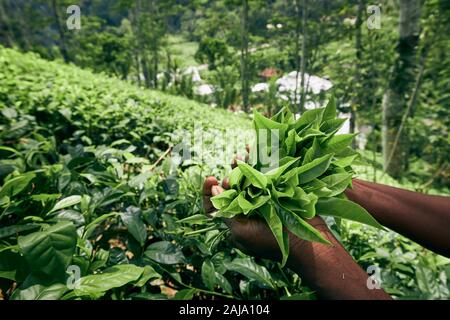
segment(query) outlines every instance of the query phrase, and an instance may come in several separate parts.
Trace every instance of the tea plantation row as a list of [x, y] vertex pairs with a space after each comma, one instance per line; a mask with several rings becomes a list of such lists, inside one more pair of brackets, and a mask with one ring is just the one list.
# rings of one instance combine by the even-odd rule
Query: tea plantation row
[[[209, 167], [194, 158], [177, 168], [171, 167], [167, 157], [161, 158], [173, 140], [172, 133], [179, 129], [192, 129], [196, 123], [207, 129], [250, 128], [250, 120], [181, 98], [138, 88], [131, 84], [70, 66], [42, 60], [34, 55], [0, 48], [0, 299], [221, 299], [226, 298], [249, 299], [312, 299], [315, 294], [303, 286], [299, 276], [273, 262], [249, 257], [226, 242], [227, 230], [220, 220], [215, 221], [205, 216], [202, 208], [201, 187], [204, 177], [210, 174], [222, 175], [227, 166]], [[352, 253], [364, 267], [375, 263], [381, 266], [386, 280], [384, 287], [395, 296], [434, 298], [448, 296], [446, 261], [407, 240], [392, 233], [380, 233], [357, 224], [350, 224], [336, 230]]]

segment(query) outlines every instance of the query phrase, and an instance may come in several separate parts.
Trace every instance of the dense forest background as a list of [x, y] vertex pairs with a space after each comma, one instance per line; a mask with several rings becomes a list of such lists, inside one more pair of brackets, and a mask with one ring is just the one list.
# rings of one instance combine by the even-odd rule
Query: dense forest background
[[[159, 1], [91, 0], [79, 1], [81, 28], [69, 30], [65, 24], [74, 11], [66, 11], [73, 1], [2, 1], [0, 7], [0, 40], [3, 45], [37, 52], [46, 59], [57, 59], [128, 80], [138, 85], [161, 90], [236, 110], [249, 111], [252, 106], [273, 114], [287, 103], [300, 112], [312, 102], [321, 103], [327, 98], [326, 90], [311, 90], [305, 73], [331, 80], [332, 90], [339, 100], [340, 110], [351, 116], [349, 131], [365, 131], [363, 146], [366, 150], [383, 153], [383, 168], [395, 178], [408, 177], [426, 189], [433, 185], [447, 185], [449, 149], [449, 34], [450, 4], [443, 0], [419, 1], [380, 1], [375, 4], [364, 1], [251, 1]], [[292, 71], [298, 71], [294, 93], [280, 97], [275, 80]], [[264, 91], [253, 86], [265, 82]]]

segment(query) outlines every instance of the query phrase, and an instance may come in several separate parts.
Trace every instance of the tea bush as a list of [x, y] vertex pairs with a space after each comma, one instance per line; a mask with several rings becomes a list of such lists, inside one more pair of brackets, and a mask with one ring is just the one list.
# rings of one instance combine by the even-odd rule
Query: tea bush
[[[193, 158], [174, 169], [164, 156], [177, 129], [193, 129], [195, 122], [212, 129], [251, 128], [249, 120], [184, 99], [138, 88], [128, 83], [58, 63], [45, 61], [32, 54], [22, 54], [10, 49], [0, 49], [0, 299], [221, 299], [226, 298], [249, 299], [314, 299], [314, 293], [302, 285], [300, 277], [277, 263], [247, 256], [226, 242], [227, 229], [220, 220], [205, 216], [202, 206], [201, 189], [204, 177], [210, 174], [223, 175], [230, 167], [211, 168]], [[403, 239], [401, 249], [393, 248], [391, 242], [382, 241], [378, 238], [389, 233], [379, 233], [356, 224], [348, 228], [338, 228], [330, 221], [332, 227], [363, 266], [370, 262], [394, 268], [390, 275], [398, 279], [386, 284], [396, 296], [409, 296], [415, 282], [421, 283], [411, 294], [416, 297], [434, 297], [449, 294], [440, 286], [427, 296], [426, 282], [419, 282], [420, 277], [444, 284], [448, 276], [448, 261], [427, 252], [424, 264], [406, 258], [398, 263], [377, 249], [383, 249], [390, 254], [422, 255], [425, 250]]]

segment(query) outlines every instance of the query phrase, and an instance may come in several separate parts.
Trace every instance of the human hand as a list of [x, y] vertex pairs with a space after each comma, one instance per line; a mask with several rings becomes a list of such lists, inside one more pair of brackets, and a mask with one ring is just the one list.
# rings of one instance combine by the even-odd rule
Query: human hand
[[[281, 251], [272, 232], [264, 220], [258, 217], [252, 217], [238, 216], [231, 219], [224, 219], [225, 223], [229, 226], [231, 233], [230, 239], [236, 247], [247, 254], [257, 257], [280, 261], [281, 259]], [[203, 201], [206, 214], [215, 210], [211, 202], [210, 198], [219, 194], [229, 188], [228, 178], [224, 179], [221, 186], [216, 178], [211, 176], [206, 179], [203, 186]], [[290, 252], [295, 252], [304, 240], [301, 239], [289, 232], [289, 236]], [[313, 225], [319, 225], [328, 230], [323, 220], [318, 216], [307, 221]]]
[[[289, 236], [289, 257], [287, 261], [287, 266], [302, 277], [303, 282], [317, 292], [318, 297], [325, 299], [392, 299], [382, 290], [370, 290], [367, 286], [368, 275], [358, 265], [333, 235], [322, 218], [317, 216], [306, 221], [330, 241], [331, 245], [303, 240], [286, 230]], [[264, 220], [258, 217], [237, 216], [231, 219], [225, 219], [225, 223], [229, 226], [231, 233], [231, 240], [235, 246], [245, 253], [257, 257], [280, 261], [282, 255], [278, 245], [270, 229]], [[215, 177], [208, 177], [205, 181], [203, 187], [203, 199], [205, 211], [209, 213], [215, 210], [210, 199], [229, 188], [228, 179], [224, 179], [221, 186]]]

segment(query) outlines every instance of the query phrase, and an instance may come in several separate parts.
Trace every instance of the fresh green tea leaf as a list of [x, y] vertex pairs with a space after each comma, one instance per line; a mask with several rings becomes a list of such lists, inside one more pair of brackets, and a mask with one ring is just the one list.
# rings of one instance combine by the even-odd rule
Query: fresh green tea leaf
[[19, 237], [18, 242], [20, 248], [32, 270], [37, 273], [42, 273], [48, 276], [59, 276], [64, 275], [67, 267], [70, 263], [75, 252], [76, 242], [77, 236], [75, 227], [71, 222], [65, 221], [48, 228], [43, 231], [35, 232], [28, 235]]
[[323, 144], [322, 146], [325, 150], [325, 152], [330, 153], [337, 153], [351, 144], [356, 134], [343, 134], [339, 135], [336, 135], [332, 137], [324, 143]]
[[335, 119], [337, 117], [336, 102], [334, 96], [331, 96], [325, 108], [322, 119], [324, 121]]
[[321, 181], [325, 183], [326, 187], [329, 191], [326, 195], [322, 195], [322, 196], [331, 197], [335, 196], [344, 192], [351, 183], [352, 175], [351, 173], [337, 173], [339, 174], [335, 174], [327, 176], [321, 179]]
[[141, 216], [141, 212], [139, 208], [135, 207], [128, 207], [125, 212], [121, 213], [121, 217], [122, 221], [127, 228], [129, 233], [135, 238], [142, 247], [147, 239], [147, 230]]
[[198, 291], [197, 289], [193, 288], [191, 289], [185, 289], [178, 291], [175, 295], [174, 300], [191, 300]]
[[229, 184], [231, 188], [239, 187], [242, 179], [243, 175], [239, 167], [237, 167], [233, 169], [229, 176]]
[[270, 203], [263, 205], [259, 210], [266, 221], [274, 236], [278, 244], [282, 254], [282, 258], [281, 265], [284, 266], [287, 260], [289, 253], [289, 245], [288, 236], [287, 232], [284, 232], [282, 222], [278, 216], [273, 205]]
[[216, 273], [214, 266], [210, 260], [205, 260], [202, 265], [201, 274], [202, 280], [206, 287], [210, 290], [214, 290], [214, 288], [217, 282], [215, 273]]
[[172, 264], [184, 263], [186, 260], [180, 248], [174, 244], [168, 241], [160, 241], [149, 245], [144, 253], [145, 257], [159, 263], [171, 265]]
[[250, 183], [256, 187], [260, 188], [264, 190], [266, 189], [268, 182], [268, 180], [265, 175], [253, 168], [249, 165], [244, 162], [240, 161], [238, 161], [238, 166], [244, 176], [248, 179], [249, 179]]
[[285, 209], [280, 205], [276, 205], [275, 207], [280, 218], [287, 229], [298, 237], [305, 240], [318, 242], [327, 244], [331, 244], [321, 233], [301, 218], [294, 213], [290, 211]]
[[121, 287], [139, 279], [144, 272], [144, 268], [136, 266], [132, 264], [124, 264], [111, 267], [99, 274], [90, 275], [80, 278], [74, 291], [77, 296], [91, 296], [97, 298], [102, 295], [107, 291], [113, 288]]
[[325, 108], [316, 108], [318, 109], [309, 110], [305, 111], [301, 116], [296, 122], [295, 124], [295, 128], [297, 132], [304, 127], [309, 124], [314, 124], [318, 126], [322, 120], [323, 114], [325, 110]]
[[82, 197], [78, 195], [74, 195], [63, 199], [56, 203], [56, 205], [50, 210], [48, 214], [49, 214], [62, 209], [73, 206], [81, 202], [81, 199]]
[[138, 279], [134, 284], [135, 286], [139, 287], [143, 287], [149, 281], [153, 279], [156, 279], [161, 278], [161, 275], [157, 272], [154, 270], [154, 268], [149, 265], [147, 265], [143, 267], [143, 271], [141, 275]]
[[219, 210], [230, 205], [231, 202], [236, 198], [238, 194], [236, 190], [232, 189], [228, 190], [226, 190], [220, 194], [211, 198], [211, 201], [214, 207]]
[[7, 196], [12, 197], [18, 194], [23, 191], [36, 176], [35, 173], [30, 172], [11, 179], [6, 182], [0, 190], [0, 199]]
[[384, 229], [364, 208], [357, 204], [351, 201], [345, 199], [333, 198], [321, 198], [317, 203], [316, 208], [317, 212], [322, 215], [328, 215], [337, 217], [358, 222], [365, 224], [384, 230]]
[[275, 285], [272, 279], [268, 270], [264, 267], [257, 264], [250, 258], [237, 258], [227, 265], [228, 270], [237, 272], [243, 275], [249, 279], [254, 281], [260, 286], [264, 288], [275, 289]]
[[333, 154], [329, 154], [322, 157], [316, 159], [298, 168], [296, 172], [298, 176], [300, 184], [305, 184], [322, 175], [328, 168], [332, 160]]
[[11, 300], [59, 300], [64, 294], [69, 289], [63, 284], [58, 283], [46, 287], [45, 285], [35, 284], [30, 286], [26, 288], [22, 288], [20, 287], [15, 290], [11, 296]]

